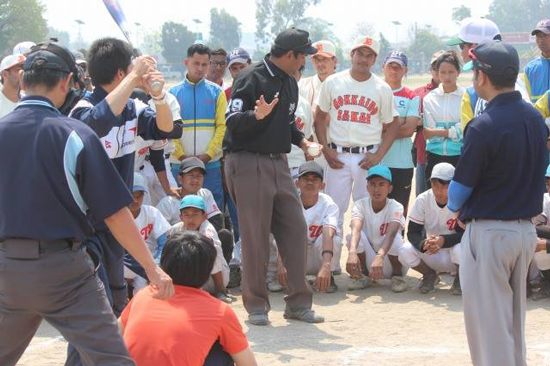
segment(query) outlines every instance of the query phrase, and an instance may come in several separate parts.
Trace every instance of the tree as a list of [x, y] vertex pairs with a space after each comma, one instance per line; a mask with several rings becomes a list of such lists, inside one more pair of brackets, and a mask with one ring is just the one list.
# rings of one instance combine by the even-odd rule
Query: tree
[[466, 18], [471, 17], [471, 10], [470, 8], [465, 6], [466, 5], [461, 5], [461, 6], [453, 8], [452, 11], [452, 19], [456, 24], [460, 24], [461, 21]]
[[44, 6], [39, 3], [38, 0], [19, 0], [15, 1], [5, 0], [0, 0], [0, 54], [6, 54], [11, 53], [11, 49], [19, 42], [27, 41], [40, 42], [46, 40], [47, 30], [47, 26], [46, 21], [43, 16], [44, 10]]
[[169, 63], [176, 64], [180, 64], [187, 54], [187, 50], [195, 41], [195, 36], [192, 32], [188, 30], [186, 26], [180, 23], [172, 22], [170, 21], [163, 24], [161, 33], [162, 49], [162, 55]]
[[69, 47], [70, 41], [70, 35], [67, 31], [63, 31], [52, 27], [47, 27], [47, 38], [52, 39], [50, 38], [54, 38], [58, 39], [59, 44], [63, 45], [61, 46]]
[[355, 42], [356, 38], [360, 36], [369, 36], [374, 37], [376, 30], [373, 24], [368, 22], [358, 22], [355, 26], [354, 30], [352, 32], [351, 38], [350, 42]]
[[432, 54], [439, 50], [445, 49], [445, 46], [438, 35], [434, 33], [431, 26], [428, 25], [420, 28], [415, 24], [409, 31], [412, 37], [409, 47], [405, 49], [405, 52], [409, 58], [409, 71], [412, 73], [418, 73], [427, 71], [429, 67], [429, 62]]
[[162, 38], [160, 30], [156, 29], [151, 31], [144, 34], [141, 44], [141, 49], [143, 54], [151, 55], [155, 56], [157, 55], [161, 55], [163, 50], [162, 43]]
[[277, 36], [280, 32], [293, 26], [301, 25], [306, 11], [309, 6], [318, 4], [321, 0], [256, 0], [256, 31], [255, 33], [258, 49], [267, 44]]
[[214, 49], [223, 48], [229, 51], [239, 46], [240, 44], [242, 34], [241, 31], [241, 23], [224, 9], [220, 11], [215, 8], [211, 8], [210, 35], [209, 45]]
[[492, 20], [498, 25], [501, 32], [528, 32], [532, 30], [539, 20], [550, 17], [550, 0], [493, 0], [489, 8], [489, 12], [486, 17]]

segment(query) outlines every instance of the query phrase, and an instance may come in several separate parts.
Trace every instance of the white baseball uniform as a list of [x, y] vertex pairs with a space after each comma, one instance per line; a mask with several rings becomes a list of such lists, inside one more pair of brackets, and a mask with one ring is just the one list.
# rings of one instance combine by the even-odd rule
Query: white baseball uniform
[[[138, 216], [134, 220], [135, 223], [141, 235], [153, 256], [157, 256], [158, 244], [158, 239], [170, 230], [170, 225], [158, 210], [152, 206], [142, 205]], [[125, 267], [124, 271], [125, 277], [133, 280], [134, 293], [147, 286], [147, 280]]]
[[[457, 220], [451, 211], [446, 206], [442, 208], [438, 205], [432, 188], [417, 197], [409, 216], [411, 221], [424, 226], [426, 232], [426, 236], [452, 234], [456, 232]], [[437, 272], [441, 272], [456, 273], [460, 257], [460, 244], [457, 244], [450, 248], [442, 248], [435, 254], [422, 253], [418, 250], [410, 243], [406, 241], [399, 253], [399, 259], [403, 265], [410, 267], [415, 267], [419, 265], [421, 260], [429, 267]]]
[[315, 205], [309, 208], [303, 208], [303, 211], [308, 230], [307, 262], [306, 267], [307, 275], [317, 275], [322, 263], [323, 237], [322, 233], [324, 227], [329, 227], [335, 229], [336, 233], [333, 239], [333, 256], [331, 262], [331, 271], [341, 270], [340, 265], [340, 261], [342, 246], [342, 238], [341, 233], [338, 228], [339, 213], [337, 205], [334, 202], [327, 194], [319, 193], [318, 201]]
[[[351, 216], [351, 220], [361, 220], [362, 224], [361, 237], [358, 245], [357, 252], [366, 254], [367, 269], [371, 267], [378, 251], [382, 246], [386, 235], [387, 228], [391, 222], [396, 222], [400, 224], [400, 229], [396, 236], [392, 245], [384, 259], [383, 266], [384, 278], [388, 279], [392, 277], [392, 266], [387, 255], [398, 256], [400, 250], [403, 245], [403, 239], [401, 232], [405, 224], [405, 218], [403, 214], [404, 207], [398, 202], [393, 199], [386, 199], [386, 204], [383, 209], [378, 212], [374, 212], [370, 197], [366, 197], [355, 202], [352, 209]], [[351, 235], [347, 235], [347, 247], [350, 248]], [[403, 266], [402, 275], [407, 273], [408, 267]]]
[[[313, 133], [313, 116], [311, 108], [306, 99], [299, 97], [297, 108], [295, 114], [295, 123], [299, 130], [304, 133], [306, 139], [309, 139]], [[298, 176], [298, 170], [301, 165], [306, 162], [304, 151], [300, 148], [298, 146], [292, 145], [291, 152], [287, 154], [288, 163], [293, 179], [296, 180]]]
[[[373, 74], [367, 81], [359, 82], [352, 78], [349, 69], [329, 76], [322, 85], [317, 101], [318, 107], [324, 112], [330, 114], [330, 121], [328, 135], [334, 144], [338, 146], [337, 153], [338, 159], [344, 163], [344, 167], [340, 169], [334, 169], [327, 167], [325, 173], [326, 193], [330, 195], [338, 206], [340, 213], [339, 225], [342, 229], [344, 215], [347, 210], [352, 192], [354, 202], [367, 196], [366, 183], [367, 171], [359, 167], [359, 162], [365, 157], [366, 148], [370, 146], [369, 152], [375, 153], [382, 139], [383, 125], [393, 122], [394, 116], [399, 116], [394, 104], [394, 97], [391, 88], [380, 78]], [[342, 151], [341, 147], [359, 147], [365, 149], [362, 153], [347, 153]]]
[[[156, 208], [157, 208], [168, 222], [173, 225], [181, 221], [180, 218], [180, 206], [181, 200], [175, 197], [171, 196], [165, 196], [159, 203]], [[208, 219], [221, 213], [210, 190], [205, 188], [201, 188], [196, 194], [204, 199], [206, 207], [206, 212]]]
[[[550, 270], [550, 255], [545, 251], [541, 252], [535, 252], [534, 259], [535, 263], [539, 270]], [[550, 219], [550, 194], [545, 193], [543, 197], [543, 213], [549, 221]]]
[[[213, 268], [211, 272], [212, 275], [217, 273], [222, 272], [224, 286], [227, 286], [229, 279], [229, 267], [223, 255], [221, 242], [213, 225], [207, 220], [205, 220], [200, 227], [198, 232], [213, 240], [216, 251], [216, 257]], [[179, 222], [171, 227], [168, 233], [168, 236], [178, 232], [182, 232], [187, 230], [183, 222]], [[215, 287], [211, 276], [202, 288], [204, 290], [212, 294], [215, 292]]]

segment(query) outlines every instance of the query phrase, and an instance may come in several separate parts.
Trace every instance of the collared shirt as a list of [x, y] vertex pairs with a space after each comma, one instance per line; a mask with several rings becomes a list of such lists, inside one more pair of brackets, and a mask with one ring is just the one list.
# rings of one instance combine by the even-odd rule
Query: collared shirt
[[[267, 55], [264, 60], [253, 67], [249, 67], [242, 71], [234, 82], [232, 89], [232, 99], [230, 100], [227, 115], [227, 130], [224, 140], [224, 150], [231, 152], [242, 151], [242, 150], [261, 153], [287, 153], [291, 151], [291, 144], [299, 146], [304, 136], [295, 125], [295, 114], [298, 102], [298, 88], [295, 78], [289, 75], [274, 64]], [[267, 103], [271, 103], [278, 94], [279, 101], [270, 114], [261, 120], [257, 120], [254, 113], [256, 102], [263, 95]]]
[[[129, 188], [133, 186], [134, 169], [136, 146], [136, 137], [140, 136], [145, 140], [161, 140], [167, 138], [179, 137], [176, 125], [171, 133], [166, 133], [157, 128], [156, 121], [156, 113], [148, 106], [142, 102], [134, 99], [129, 99], [120, 115], [115, 116], [106, 100], [108, 93], [98, 85], [89, 97], [84, 97], [71, 111], [70, 116], [87, 124], [98, 136], [102, 140], [103, 147]], [[104, 228], [104, 224], [98, 221], [98, 227]]]
[[548, 153], [546, 147], [548, 132], [541, 115], [533, 107], [523, 100], [519, 91], [499, 95], [488, 104], [484, 112], [469, 123], [466, 132], [462, 154], [455, 171], [454, 181], [473, 189], [460, 214], [461, 220], [479, 219], [510, 220], [534, 217], [542, 211], [542, 198], [545, 191], [544, 175], [548, 162]]
[[[415, 146], [417, 154], [417, 164], [421, 165], [427, 163], [426, 141], [420, 128], [416, 133], [414, 141]], [[437, 85], [432, 79], [431, 82], [424, 86], [418, 88], [414, 90], [416, 96], [420, 97], [420, 108], [421, 116], [423, 113], [423, 100], [426, 95], [430, 92], [438, 87], [438, 83]]]
[[0, 157], [3, 173], [0, 177], [0, 239], [13, 238], [23, 238], [44, 240], [63, 239], [73, 239], [81, 241], [94, 232], [90, 216], [102, 221], [133, 201], [132, 195], [102, 147], [102, 143], [92, 129], [78, 121], [61, 115], [48, 99], [36, 96], [24, 97], [12, 114], [0, 119]]

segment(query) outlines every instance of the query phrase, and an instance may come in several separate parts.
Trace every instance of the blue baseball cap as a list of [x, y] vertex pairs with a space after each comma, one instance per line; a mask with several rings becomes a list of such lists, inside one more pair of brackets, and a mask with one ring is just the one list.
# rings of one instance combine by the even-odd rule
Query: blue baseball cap
[[249, 53], [243, 48], [236, 48], [228, 54], [227, 59], [227, 61], [228, 67], [235, 63], [238, 63], [247, 64], [251, 62], [251, 58]]
[[181, 201], [180, 206], [180, 210], [182, 210], [186, 208], [190, 208], [190, 207], [199, 209], [203, 211], [207, 211], [206, 210], [205, 202], [203, 198], [197, 195], [186, 195]]
[[133, 192], [141, 191], [145, 192], [149, 191], [147, 189], [147, 184], [145, 179], [142, 175], [138, 173], [134, 173]]
[[546, 178], [550, 178], [550, 164], [547, 168], [545, 176]]
[[408, 58], [403, 52], [399, 51], [392, 51], [391, 53], [387, 55], [385, 59], [383, 64], [384, 66], [390, 63], [394, 62], [398, 64], [402, 67], [408, 67]]
[[370, 178], [378, 176], [383, 178], [387, 180], [391, 183], [392, 181], [392, 175], [390, 170], [387, 166], [383, 165], [376, 165], [368, 170], [367, 180], [371, 179]]

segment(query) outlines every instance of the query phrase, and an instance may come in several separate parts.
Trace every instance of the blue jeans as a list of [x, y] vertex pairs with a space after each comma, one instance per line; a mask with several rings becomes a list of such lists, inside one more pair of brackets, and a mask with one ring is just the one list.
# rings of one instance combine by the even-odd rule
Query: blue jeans
[[418, 164], [416, 168], [416, 173], [415, 184], [416, 186], [415, 191], [416, 197], [422, 193], [427, 190], [427, 184], [425, 174], [426, 164]]
[[222, 180], [221, 169], [221, 164], [218, 160], [217, 162], [209, 163], [206, 166], [206, 170], [207, 172], [204, 179], [203, 187], [211, 191], [218, 207], [221, 212], [224, 208], [224, 193]]

